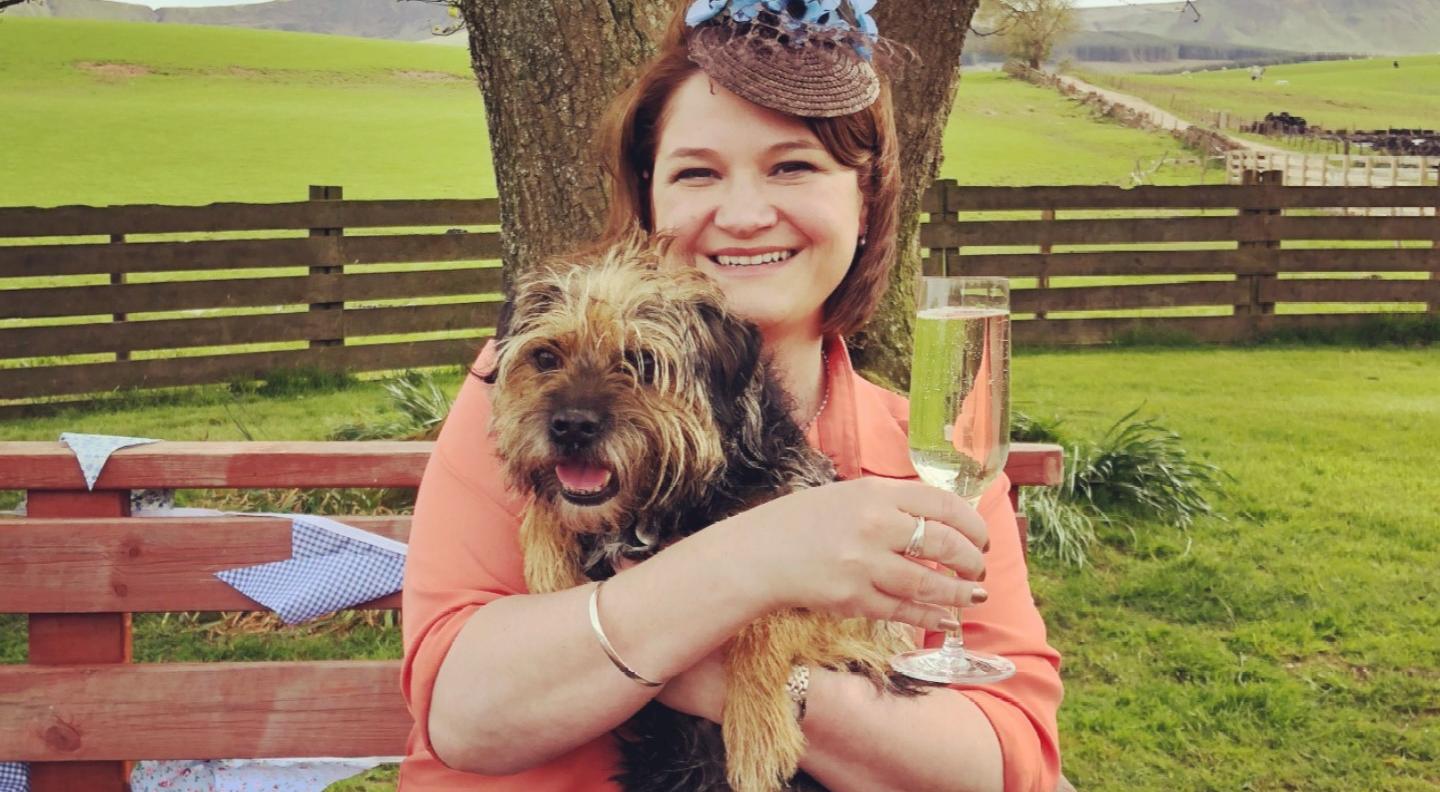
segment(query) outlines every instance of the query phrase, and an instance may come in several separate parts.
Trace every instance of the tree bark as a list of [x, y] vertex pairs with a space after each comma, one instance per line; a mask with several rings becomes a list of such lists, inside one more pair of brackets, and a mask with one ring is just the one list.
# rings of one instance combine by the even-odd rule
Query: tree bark
[[[669, 0], [571, 0], [563, 5], [495, 0], [459, 0], [468, 31], [473, 65], [484, 97], [500, 203], [507, 294], [512, 276], [550, 255], [594, 238], [603, 224], [607, 197], [593, 139], [604, 109], [654, 51], [654, 44], [675, 4]], [[939, 169], [942, 138], [958, 81], [961, 50], [979, 0], [930, 0], [922, 3], [891, 0], [875, 9], [882, 34], [912, 48], [919, 59], [895, 85], [896, 117], [901, 146], [902, 194], [900, 204], [898, 260], [889, 290], [871, 324], [850, 340], [857, 365], [877, 382], [903, 391], [907, 387], [914, 304], [911, 286], [919, 268], [920, 199]]]
[[514, 275], [548, 257], [595, 238], [603, 226], [607, 203], [605, 184], [594, 141], [599, 122], [610, 100], [629, 84], [638, 67], [652, 56], [670, 6], [663, 0], [571, 0], [565, 3], [521, 3], [510, 0], [460, 0], [459, 5], [468, 31], [472, 63], [484, 100], [500, 206], [502, 255], [507, 295]]
[[874, 318], [861, 333], [849, 340], [856, 364], [872, 381], [902, 392], [908, 388], [914, 305], [912, 285], [920, 270], [919, 224], [921, 199], [938, 172], [942, 157], [942, 141], [960, 76], [961, 51], [979, 0], [931, 0], [921, 3], [892, 0], [876, 7], [877, 23], [882, 35], [909, 46], [919, 58], [894, 85], [896, 120], [900, 141], [902, 192], [899, 211], [897, 261], [889, 289]]

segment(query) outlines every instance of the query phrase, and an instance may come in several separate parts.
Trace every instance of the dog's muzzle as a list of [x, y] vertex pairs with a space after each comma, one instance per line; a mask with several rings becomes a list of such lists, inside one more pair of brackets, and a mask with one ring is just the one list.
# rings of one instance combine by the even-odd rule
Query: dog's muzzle
[[562, 496], [575, 506], [598, 506], [618, 494], [619, 486], [613, 471], [596, 460], [593, 451], [604, 431], [604, 418], [598, 411], [585, 408], [567, 407], [555, 411], [551, 416], [548, 427], [548, 434], [559, 458], [554, 468], [554, 475], [560, 486]]

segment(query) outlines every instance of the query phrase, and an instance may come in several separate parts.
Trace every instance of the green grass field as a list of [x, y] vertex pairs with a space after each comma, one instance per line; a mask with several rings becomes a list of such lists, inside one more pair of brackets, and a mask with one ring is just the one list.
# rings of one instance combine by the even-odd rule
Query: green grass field
[[1261, 81], [1252, 81], [1246, 69], [1159, 75], [1084, 73], [1083, 79], [1137, 95], [1166, 110], [1176, 104], [1178, 115], [1187, 115], [1178, 108], [1197, 107], [1231, 112], [1234, 117], [1257, 120], [1269, 113], [1287, 112], [1304, 118], [1311, 124], [1333, 129], [1438, 128], [1440, 119], [1440, 54], [1399, 57], [1400, 68], [1393, 68], [1391, 57], [1346, 61], [1322, 61], [1268, 67]]
[[[1067, 697], [1060, 716], [1067, 774], [1084, 790], [1423, 790], [1440, 783], [1440, 628], [1436, 484], [1423, 464], [1440, 441], [1437, 363], [1434, 351], [1275, 347], [1246, 349], [1146, 349], [1061, 352], [1022, 351], [1013, 362], [1015, 408], [1035, 416], [1060, 416], [1072, 436], [1093, 436], [1134, 406], [1181, 434], [1190, 453], [1220, 466], [1237, 479], [1218, 504], [1227, 520], [1203, 520], [1186, 533], [1160, 523], [1108, 529], [1083, 570], [1036, 558], [1031, 577], [1054, 644], [1063, 651]], [[383, 413], [379, 387], [367, 384], [344, 390], [270, 398], [210, 394], [196, 402], [29, 420], [0, 427], [0, 439], [52, 439], [62, 430], [140, 434], [175, 439], [314, 439], [339, 422]], [[152, 616], [137, 620], [137, 658], [152, 660], [305, 657], [396, 657], [400, 647], [394, 630], [361, 625], [338, 631], [213, 635], [195, 623]], [[23, 659], [23, 624], [0, 616], [0, 662]], [[392, 776], [382, 772], [368, 789], [384, 789]], [[452, 392], [460, 378], [453, 373], [442, 380]]]
[[[303, 198], [308, 184], [341, 184], [353, 198], [486, 197], [496, 193], [481, 98], [463, 48], [238, 29], [17, 18], [0, 20], [0, 87], [10, 139], [25, 143], [0, 150], [0, 205], [155, 203], [193, 204], [220, 201], [285, 201]], [[1168, 139], [1089, 119], [1084, 111], [1053, 93], [991, 72], [965, 75], [946, 137], [943, 176], [977, 184], [1127, 183], [1138, 161], [1147, 168], [1167, 154], [1181, 154]], [[1161, 174], [1172, 182], [1199, 179], [1199, 169], [1191, 167]]]

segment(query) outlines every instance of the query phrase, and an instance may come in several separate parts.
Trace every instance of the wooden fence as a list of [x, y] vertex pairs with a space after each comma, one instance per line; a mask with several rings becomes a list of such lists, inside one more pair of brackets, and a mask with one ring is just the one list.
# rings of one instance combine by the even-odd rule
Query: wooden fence
[[[300, 367], [370, 371], [463, 363], [470, 358], [498, 313], [501, 284], [496, 200], [344, 200], [338, 187], [316, 187], [308, 201], [275, 204], [22, 208], [0, 208], [0, 401], [260, 378], [273, 370]], [[1440, 206], [1440, 188], [1284, 188], [1268, 182], [1249, 185], [1166, 187], [967, 187], [940, 181], [927, 193], [921, 238], [928, 272], [1008, 275], [1014, 279], [1015, 341], [1024, 344], [1099, 344], [1148, 328], [1226, 343], [1289, 328], [1353, 324], [1373, 315], [1373, 307], [1433, 313], [1440, 302], [1440, 221], [1435, 217], [1336, 217], [1347, 209], [1413, 210]]]
[[[473, 356], [479, 332], [495, 323], [501, 282], [497, 200], [342, 200], [339, 187], [313, 187], [310, 201], [289, 203], [0, 209], [0, 367], [0, 399], [103, 392], [119, 388], [175, 386], [258, 378], [277, 369], [308, 368], [364, 371], [455, 364]], [[5, 245], [6, 238], [24, 238], [25, 244]], [[44, 244], [46, 238], [65, 238], [60, 244]]]
[[1012, 279], [1013, 338], [1017, 344], [1078, 345], [1108, 343], [1120, 338], [1159, 334], [1219, 343], [1250, 341], [1278, 331], [1353, 327], [1383, 315], [1435, 313], [1440, 306], [1440, 218], [1432, 216], [1342, 217], [1347, 209], [1440, 207], [1440, 187], [1363, 188], [1282, 186], [1279, 172], [1256, 173], [1246, 185], [1114, 187], [963, 187], [953, 182], [938, 182], [923, 206], [931, 216], [920, 232], [928, 274], [1004, 275]]

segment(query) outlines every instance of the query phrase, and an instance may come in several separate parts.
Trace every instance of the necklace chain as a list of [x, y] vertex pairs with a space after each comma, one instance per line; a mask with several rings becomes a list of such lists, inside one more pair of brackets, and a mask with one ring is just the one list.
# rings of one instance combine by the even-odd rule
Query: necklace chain
[[822, 348], [822, 380], [825, 386], [821, 403], [815, 413], [810, 419], [802, 428], [802, 433], [807, 433], [815, 424], [823, 413], [828, 403], [830, 396], [830, 390], [828, 372], [828, 356]]

